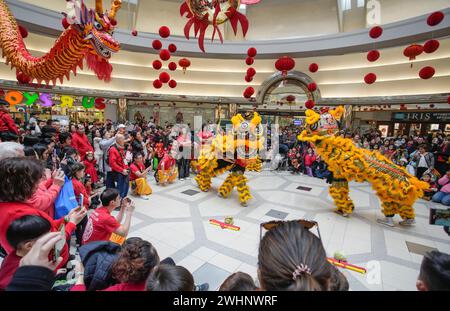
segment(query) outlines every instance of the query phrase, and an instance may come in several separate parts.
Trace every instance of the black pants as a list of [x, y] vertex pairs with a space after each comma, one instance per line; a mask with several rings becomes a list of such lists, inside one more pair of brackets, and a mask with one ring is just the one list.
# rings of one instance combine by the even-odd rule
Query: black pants
[[183, 178], [188, 178], [190, 174], [190, 161], [191, 160], [182, 158], [183, 159], [177, 160], [178, 168], [179, 179]]
[[429, 168], [423, 167], [419, 167], [417, 168], [416, 177], [419, 179], [421, 179], [423, 175], [428, 169]]
[[77, 225], [76, 230], [76, 238], [77, 244], [81, 246], [82, 244], [82, 240], [85, 229], [86, 226], [88, 221], [88, 217], [87, 216]]

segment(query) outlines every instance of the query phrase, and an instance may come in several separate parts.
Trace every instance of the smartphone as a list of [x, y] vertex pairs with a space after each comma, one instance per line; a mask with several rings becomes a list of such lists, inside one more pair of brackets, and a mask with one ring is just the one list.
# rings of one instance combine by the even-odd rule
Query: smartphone
[[55, 244], [53, 251], [53, 262], [56, 262], [59, 257], [60, 257], [62, 249], [64, 248], [66, 242], [65, 239], [65, 225], [63, 224], [60, 229], [60, 233], [62, 238]]
[[83, 194], [80, 194], [79, 201], [79, 205], [82, 209], [84, 201], [84, 197]]

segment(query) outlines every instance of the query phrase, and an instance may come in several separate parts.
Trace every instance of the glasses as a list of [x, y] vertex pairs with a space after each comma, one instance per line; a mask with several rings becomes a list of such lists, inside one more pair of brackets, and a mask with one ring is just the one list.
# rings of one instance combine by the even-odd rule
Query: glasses
[[[270, 222], [261, 223], [260, 226], [260, 240], [262, 240], [262, 233], [263, 229], [269, 231], [279, 226], [288, 222], [289, 221], [268, 221]], [[306, 228], [308, 230], [310, 230], [315, 227], [317, 228], [318, 237], [321, 241], [321, 236], [318, 223], [319, 222], [301, 219], [297, 219], [299, 220], [292, 220], [300, 224]]]

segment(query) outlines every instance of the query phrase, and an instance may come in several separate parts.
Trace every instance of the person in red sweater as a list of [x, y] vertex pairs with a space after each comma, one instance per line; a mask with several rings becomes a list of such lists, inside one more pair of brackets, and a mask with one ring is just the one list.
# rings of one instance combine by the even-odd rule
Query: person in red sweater
[[307, 154], [305, 156], [304, 160], [304, 164], [306, 169], [306, 173], [308, 176], [313, 177], [312, 166], [314, 162], [315, 160], [316, 162], [316, 156], [312, 148], [308, 148], [307, 150]]
[[128, 193], [129, 189], [129, 174], [130, 172], [127, 159], [126, 160], [125, 142], [125, 138], [121, 133], [116, 136], [116, 144], [111, 146], [109, 150], [109, 165], [112, 171], [116, 176], [117, 184], [117, 189], [119, 190], [120, 196], [122, 199], [126, 197]]
[[82, 125], [78, 125], [77, 130], [76, 132], [72, 134], [72, 147], [74, 147], [78, 152], [81, 157], [81, 160], [84, 160], [87, 153], [88, 152], [94, 152], [94, 150], [88, 139], [88, 138], [85, 133], [85, 127]]
[[[111, 267], [111, 271], [113, 278], [119, 282], [119, 283], [104, 290], [105, 291], [146, 291], [146, 281], [152, 270], [160, 263], [160, 259], [156, 249], [151, 243], [140, 238], [134, 237], [126, 240], [122, 247], [117, 259]], [[78, 276], [76, 284], [70, 291], [86, 291], [86, 288], [84, 284], [84, 269], [81, 263], [76, 264], [76, 275]]]
[[[44, 169], [39, 161], [33, 159], [19, 158], [11, 158], [0, 161], [0, 180], [3, 180], [0, 184], [0, 244], [5, 250], [7, 254], [11, 254], [15, 249], [9, 242], [7, 238], [7, 230], [14, 221], [24, 216], [39, 216], [49, 221], [51, 225], [50, 231], [54, 232], [58, 231], [62, 224], [66, 224], [66, 232], [71, 234], [80, 220], [86, 216], [86, 210], [80, 208], [72, 210], [67, 217], [58, 220], [54, 220], [45, 213], [35, 208], [26, 202], [36, 190], [43, 175]], [[68, 245], [65, 245], [61, 252], [62, 260], [57, 267], [61, 267], [66, 264], [69, 257]]]
[[14, 135], [19, 135], [19, 131], [17, 126], [12, 118], [9, 113], [9, 104], [6, 100], [0, 99], [0, 134], [3, 133], [8, 132], [16, 134]]
[[88, 152], [86, 155], [85, 159], [83, 162], [83, 163], [85, 166], [85, 174], [91, 176], [91, 179], [92, 183], [96, 184], [99, 180], [96, 167], [97, 162], [94, 157], [94, 155], [92, 152]]

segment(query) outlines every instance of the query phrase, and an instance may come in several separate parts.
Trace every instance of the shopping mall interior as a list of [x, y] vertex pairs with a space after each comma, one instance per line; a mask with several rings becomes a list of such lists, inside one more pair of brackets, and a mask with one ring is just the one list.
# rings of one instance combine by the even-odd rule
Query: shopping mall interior
[[[19, 128], [18, 141], [26, 147], [27, 136], [35, 136], [54, 120], [74, 136], [81, 124], [96, 154], [99, 183], [107, 181], [107, 171], [101, 171], [113, 160], [102, 155], [112, 151], [97, 149], [94, 135], [104, 140], [104, 125], [119, 129], [121, 124], [136, 141], [136, 131], [144, 137], [144, 156], [150, 167], [143, 179], [152, 192], [139, 195], [133, 182], [128, 194], [135, 204], [128, 233], [120, 238], [139, 237], [153, 245], [162, 260], [168, 257], [191, 273], [196, 284], [208, 284], [209, 291], [218, 291], [228, 277], [237, 272], [247, 273], [259, 289], [286, 290], [286, 282], [278, 281], [283, 288], [273, 288], [264, 276], [264, 247], [268, 246], [264, 238], [273, 230], [263, 224], [272, 222], [307, 221], [313, 227], [309, 230], [321, 241], [330, 265], [344, 276], [350, 291], [413, 291], [433, 288], [420, 280], [426, 259], [440, 257], [449, 290], [450, 250], [449, 230], [450, 180], [450, 0], [152, 0], [95, 1], [91, 0], [0, 0], [0, 39], [2, 54], [0, 69], [0, 97], [8, 103], [9, 114]], [[186, 164], [183, 157], [167, 151], [181, 139], [171, 135], [178, 125], [188, 125], [192, 134], [192, 145], [204, 146], [204, 140], [226, 137], [225, 126], [244, 128], [243, 123], [265, 140], [260, 150], [268, 149], [256, 158], [211, 160], [201, 151]], [[154, 165], [156, 159], [162, 163], [167, 154], [175, 159], [179, 177], [164, 186], [164, 169]], [[174, 141], [162, 138], [166, 153], [159, 157], [151, 128], [159, 129]], [[293, 266], [294, 280], [312, 272], [311, 267], [299, 270], [300, 262]], [[204, 124], [218, 127], [207, 136]], [[120, 222], [125, 211], [111, 211]], [[79, 256], [74, 236], [69, 246]], [[90, 226], [93, 210], [91, 205], [86, 217]], [[283, 277], [281, 268], [278, 276], [274, 271], [270, 280]], [[82, 160], [87, 154], [74, 146]], [[157, 150], [153, 159], [149, 157], [150, 150]]]

